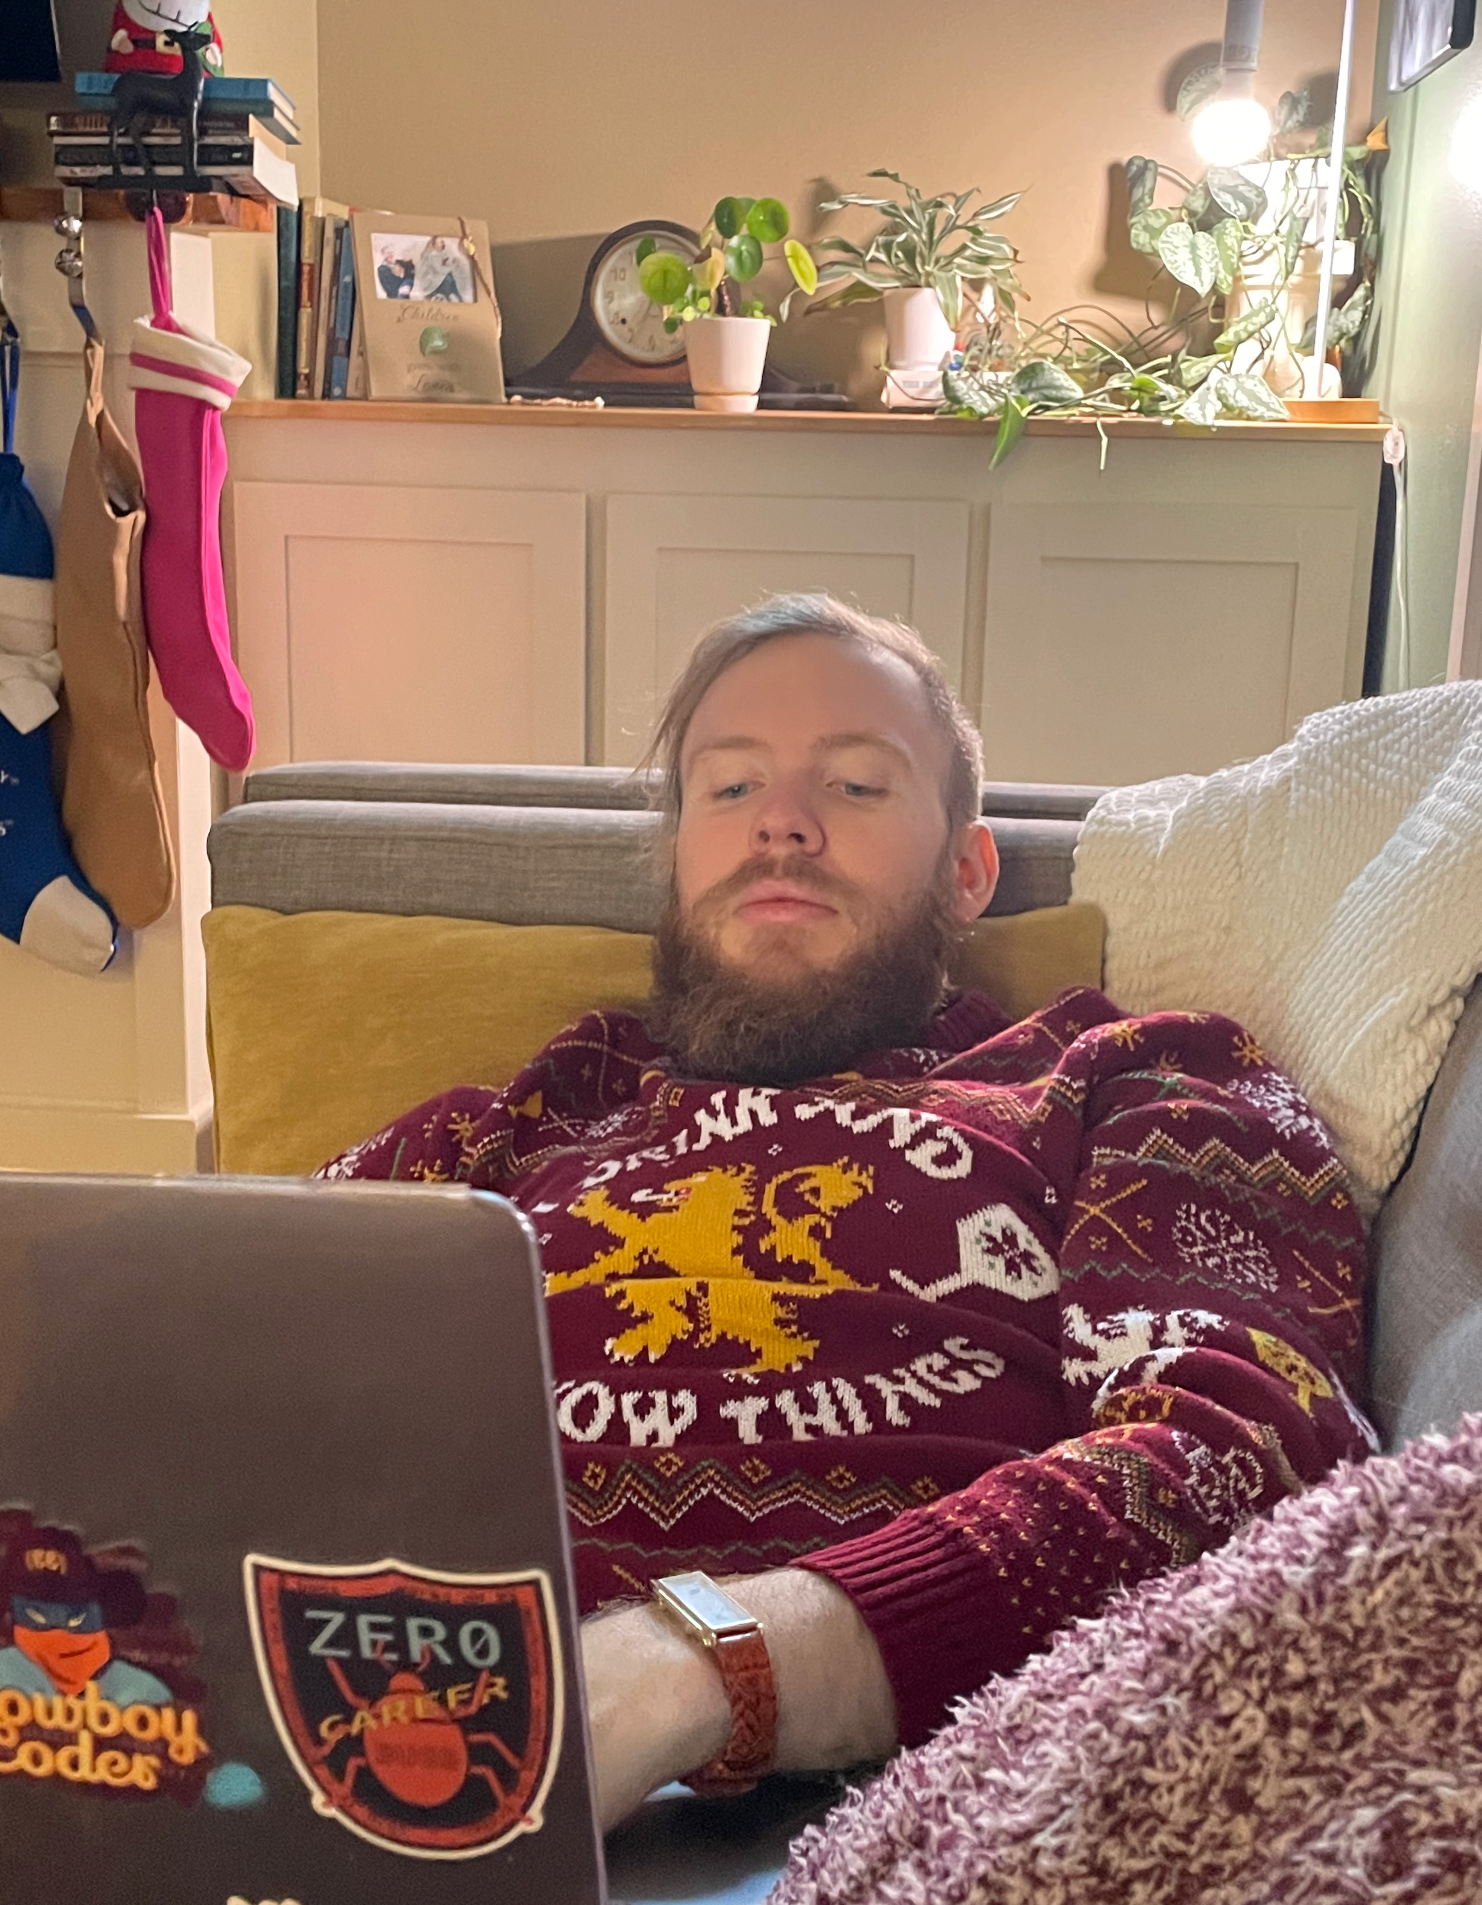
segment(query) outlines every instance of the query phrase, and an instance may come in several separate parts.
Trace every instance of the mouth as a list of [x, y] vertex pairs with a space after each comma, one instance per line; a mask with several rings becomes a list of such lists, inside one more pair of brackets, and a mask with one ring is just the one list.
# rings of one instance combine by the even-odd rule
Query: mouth
[[815, 889], [784, 881], [761, 881], [748, 888], [736, 909], [737, 917], [751, 924], [770, 923], [782, 924], [815, 922], [835, 915], [838, 909], [819, 896]]

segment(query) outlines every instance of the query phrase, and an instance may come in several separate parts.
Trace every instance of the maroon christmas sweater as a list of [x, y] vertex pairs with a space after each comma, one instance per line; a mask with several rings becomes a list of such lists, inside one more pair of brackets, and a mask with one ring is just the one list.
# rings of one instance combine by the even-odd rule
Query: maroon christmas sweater
[[1349, 1396], [1359, 1378], [1364, 1237], [1342, 1169], [1318, 1120], [1244, 1030], [1218, 1015], [1170, 1013], [1128, 1020], [1101, 993], [1079, 989], [1017, 1025], [982, 996], [962, 995], [938, 1013], [921, 1048], [873, 1053], [856, 1071], [787, 1090], [681, 1080], [635, 1016], [595, 1013], [560, 1035], [504, 1090], [461, 1088], [438, 1097], [325, 1167], [324, 1176], [460, 1182], [509, 1195], [533, 1220], [542, 1250], [580, 1602], [584, 1611], [688, 1566], [724, 1573], [804, 1564], [848, 1591], [880, 1644], [907, 1743], [940, 1724], [950, 1701], [1014, 1666], [1113, 1592], [1222, 1542], [1245, 1521], [1373, 1444]]

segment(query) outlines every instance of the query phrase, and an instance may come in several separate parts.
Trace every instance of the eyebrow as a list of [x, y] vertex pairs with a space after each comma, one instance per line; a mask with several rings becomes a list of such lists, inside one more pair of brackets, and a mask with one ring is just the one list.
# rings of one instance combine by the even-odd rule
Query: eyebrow
[[[876, 747], [894, 755], [906, 766], [913, 765], [912, 758], [906, 748], [883, 733], [872, 731], [848, 731], [822, 736], [814, 747], [814, 752], [825, 753], [855, 747]], [[720, 738], [697, 748], [690, 757], [689, 765], [693, 766], [706, 756], [723, 752], [766, 751], [769, 744], [754, 736], [734, 735]]]

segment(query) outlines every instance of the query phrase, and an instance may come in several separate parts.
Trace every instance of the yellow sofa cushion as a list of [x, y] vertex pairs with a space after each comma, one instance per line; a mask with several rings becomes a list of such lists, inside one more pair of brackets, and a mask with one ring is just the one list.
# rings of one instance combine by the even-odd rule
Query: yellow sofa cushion
[[[208, 973], [208, 1018], [216, 1099], [216, 1159], [223, 1172], [303, 1175], [428, 1097], [457, 1084], [502, 1085], [557, 1031], [594, 1007], [638, 1008], [649, 993], [649, 937], [586, 927], [520, 926], [442, 918], [330, 912], [284, 915], [248, 906], [213, 909], [203, 923]], [[1100, 984], [1104, 923], [1095, 906], [1071, 905], [974, 923], [954, 969], [956, 983], [989, 993], [1017, 1017], [1032, 1011], [1072, 984]]]

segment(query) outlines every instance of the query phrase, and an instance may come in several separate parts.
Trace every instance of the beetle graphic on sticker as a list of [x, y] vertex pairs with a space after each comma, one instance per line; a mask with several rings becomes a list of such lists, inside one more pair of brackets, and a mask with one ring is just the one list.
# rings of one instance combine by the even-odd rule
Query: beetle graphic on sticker
[[284, 1747], [312, 1796], [314, 1809], [384, 1849], [422, 1858], [465, 1859], [490, 1853], [522, 1834], [541, 1830], [546, 1796], [559, 1759], [563, 1722], [563, 1677], [551, 1584], [546, 1573], [456, 1575], [389, 1559], [359, 1567], [322, 1567], [253, 1554], [243, 1560], [247, 1610], [264, 1692]]

